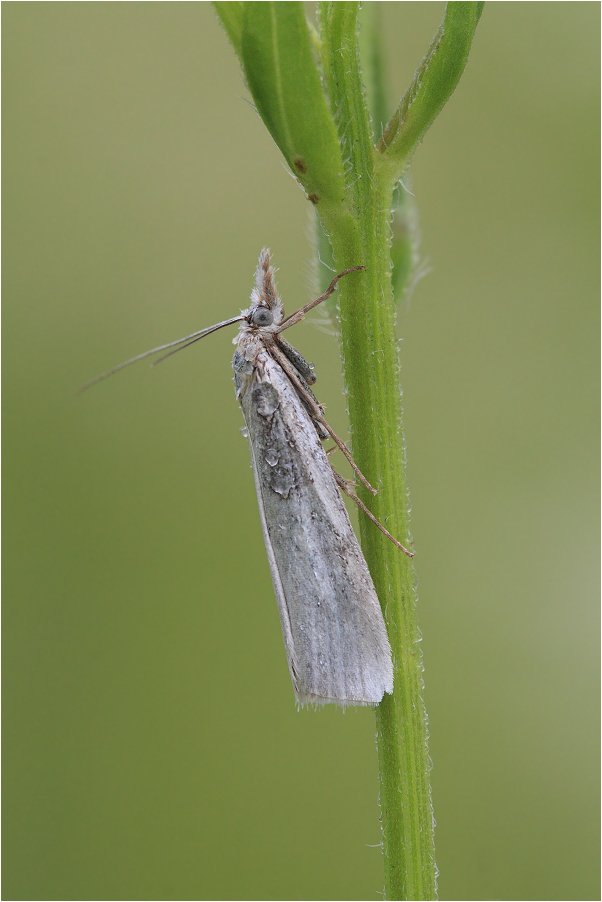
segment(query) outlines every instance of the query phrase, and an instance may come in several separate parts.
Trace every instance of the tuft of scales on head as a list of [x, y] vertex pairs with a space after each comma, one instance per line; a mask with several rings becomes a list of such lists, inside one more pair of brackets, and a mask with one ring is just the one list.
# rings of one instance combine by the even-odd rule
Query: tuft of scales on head
[[271, 263], [270, 252], [269, 248], [264, 248], [260, 254], [255, 276], [255, 286], [251, 294], [251, 308], [265, 306], [272, 312], [276, 324], [281, 323], [284, 311], [282, 303], [278, 295], [275, 280], [275, 270]]
[[[245, 334], [258, 336], [258, 329], [266, 336], [273, 334], [284, 318], [284, 308], [277, 291], [275, 280], [275, 270], [271, 263], [270, 252], [268, 248], [264, 248], [260, 254], [255, 276], [255, 284], [250, 297], [251, 303], [248, 309], [242, 311], [243, 319], [239, 328], [239, 337]], [[237, 344], [238, 338], [232, 342]]]
[[260, 306], [267, 306], [274, 314], [277, 309], [282, 309], [282, 304], [278, 296], [275, 280], [275, 270], [271, 264], [270, 251], [266, 246], [261, 252], [258, 263], [255, 276], [255, 287], [251, 294], [251, 298], [253, 305]]

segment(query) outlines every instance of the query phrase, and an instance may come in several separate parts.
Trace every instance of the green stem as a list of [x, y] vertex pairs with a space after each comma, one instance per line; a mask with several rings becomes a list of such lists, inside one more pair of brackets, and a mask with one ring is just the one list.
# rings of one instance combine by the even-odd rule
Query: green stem
[[[361, 541], [385, 614], [394, 657], [395, 687], [393, 696], [386, 696], [376, 711], [386, 899], [436, 899], [436, 878], [426, 716], [422, 695], [422, 657], [417, 619], [414, 570], [412, 562], [381, 535], [367, 519], [360, 518]], [[379, 490], [377, 498], [364, 498], [378, 518], [406, 547], [410, 541], [410, 530], [398, 357], [389, 255], [390, 191], [374, 180], [372, 201], [359, 220], [357, 247], [351, 252], [345, 241], [342, 248], [331, 231], [337, 268], [362, 262], [368, 270], [340, 292], [340, 320], [343, 362], [347, 386], [353, 453], [360, 468]]]
[[[350, 161], [346, 198], [356, 228], [342, 233], [324, 212], [323, 219], [333, 247], [337, 270], [363, 263], [367, 270], [340, 284], [340, 324], [343, 362], [347, 388], [353, 452], [358, 465], [380, 492], [375, 498], [363, 498], [375, 514], [402, 543], [408, 544], [410, 532], [397, 341], [395, 323], [396, 313], [391, 283], [390, 226], [393, 189], [389, 178], [378, 169], [378, 158], [369, 139], [371, 133], [363, 93], [357, 48], [347, 37], [354, 32], [349, 20], [357, 4], [337, 3], [322, 9], [322, 52], [329, 55], [325, 67], [331, 107], [341, 111], [339, 129], [348, 128], [341, 138], [344, 159]], [[395, 686], [393, 696], [386, 696], [376, 711], [385, 874], [385, 897], [390, 900], [437, 898], [426, 714], [422, 697], [422, 658], [416, 611], [415, 577], [412, 563], [365, 518], [360, 518], [361, 542], [386, 618], [394, 658]]]

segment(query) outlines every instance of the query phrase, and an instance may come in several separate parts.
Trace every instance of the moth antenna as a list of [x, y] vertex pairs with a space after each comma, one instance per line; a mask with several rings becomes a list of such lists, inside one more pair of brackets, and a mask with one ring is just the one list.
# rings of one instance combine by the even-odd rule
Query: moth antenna
[[243, 314], [236, 317], [199, 331], [175, 341], [160, 346], [142, 353], [121, 363], [84, 384], [79, 390], [79, 394], [85, 391], [95, 384], [109, 377], [124, 368], [145, 358], [170, 348], [176, 348], [161, 358], [158, 362], [178, 350], [181, 350], [191, 344], [203, 337], [221, 328], [235, 323], [244, 319]]
[[174, 354], [190, 346], [210, 333], [206, 331], [204, 334], [200, 335], [173, 349], [166, 354], [162, 356], [156, 360], [152, 362], [151, 366], [155, 366]]

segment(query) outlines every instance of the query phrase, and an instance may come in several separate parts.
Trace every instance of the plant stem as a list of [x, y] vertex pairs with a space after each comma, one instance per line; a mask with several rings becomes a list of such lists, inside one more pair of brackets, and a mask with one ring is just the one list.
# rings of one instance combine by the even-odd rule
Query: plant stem
[[[417, 619], [413, 563], [378, 532], [370, 522], [360, 517], [361, 542], [386, 618], [391, 645], [394, 652], [395, 688], [393, 696], [385, 696], [376, 713], [380, 778], [386, 899], [436, 899], [436, 878], [426, 714], [422, 697], [422, 657]], [[400, 541], [408, 546], [410, 531], [397, 343], [389, 255], [391, 197], [386, 188], [379, 193], [379, 181], [372, 181], [372, 201], [361, 216], [357, 250], [341, 249], [335, 239], [333, 245], [338, 268], [362, 262], [368, 270], [340, 292], [340, 321], [343, 361], [348, 394], [350, 426], [354, 457], [365, 475], [380, 490], [375, 499], [364, 498], [375, 514]]]
[[[353, 34], [349, 21], [356, 4], [336, 3], [322, 17], [323, 53], [331, 54], [325, 67], [331, 107], [342, 111], [340, 120], [348, 130], [341, 140], [351, 176], [346, 192], [348, 209], [352, 210], [355, 228], [342, 233], [326, 214], [322, 219], [331, 240], [337, 270], [363, 263], [367, 272], [353, 276], [340, 285], [340, 325], [343, 363], [347, 389], [353, 453], [360, 468], [380, 493], [373, 499], [363, 499], [393, 534], [407, 546], [410, 536], [397, 337], [395, 325], [396, 313], [391, 283], [390, 230], [393, 184], [378, 167], [378, 157], [371, 144], [371, 131], [364, 101], [357, 47], [341, 40], [341, 33]], [[385, 615], [394, 656], [395, 680], [394, 695], [385, 697], [376, 710], [385, 875], [385, 897], [390, 900], [436, 898], [436, 876], [426, 713], [422, 697], [422, 667], [413, 564], [365, 518], [360, 518], [361, 542]]]

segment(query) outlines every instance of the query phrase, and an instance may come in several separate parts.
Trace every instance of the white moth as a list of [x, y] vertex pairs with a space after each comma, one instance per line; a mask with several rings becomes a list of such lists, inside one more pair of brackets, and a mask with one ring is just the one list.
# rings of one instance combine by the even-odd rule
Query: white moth
[[233, 363], [236, 391], [245, 420], [263, 533], [278, 608], [290, 674], [297, 704], [374, 705], [393, 690], [393, 664], [385, 623], [374, 585], [339, 490], [347, 492], [391, 540], [412, 557], [376, 520], [331, 465], [321, 441], [331, 436], [345, 455], [361, 480], [374, 492], [353, 461], [348, 450], [324, 420], [323, 411], [308, 386], [316, 381], [312, 370], [299, 353], [283, 339], [280, 332], [302, 319], [307, 311], [333, 293], [338, 279], [353, 269], [336, 276], [326, 293], [286, 319], [276, 287], [268, 248], [260, 254], [250, 306], [237, 317], [131, 359], [87, 384], [84, 388], [143, 357], [173, 347], [166, 357], [221, 327], [240, 321]]

